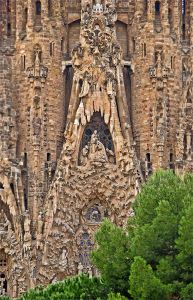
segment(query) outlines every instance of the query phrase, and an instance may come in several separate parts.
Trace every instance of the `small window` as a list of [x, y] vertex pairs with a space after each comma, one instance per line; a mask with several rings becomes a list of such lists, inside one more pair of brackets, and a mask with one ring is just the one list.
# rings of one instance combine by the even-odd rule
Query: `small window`
[[24, 154], [24, 160], [23, 165], [24, 163], [24, 168], [27, 168], [28, 162], [28, 156], [26, 152]]
[[51, 153], [47, 153], [47, 161], [51, 161]]
[[173, 70], [175, 67], [175, 57], [173, 56], [171, 56], [171, 69]]
[[52, 42], [50, 44], [50, 56], [54, 56], [55, 48], [55, 44], [56, 43]]
[[25, 31], [26, 27], [28, 19], [28, 8], [25, 8], [24, 13], [24, 29]]
[[14, 195], [15, 195], [15, 191], [14, 184], [12, 182], [10, 185], [11, 190], [13, 194]]
[[156, 15], [160, 15], [160, 1], [156, 1], [155, 4], [155, 13]]
[[26, 189], [24, 189], [24, 206], [26, 212], [28, 209], [28, 197]]
[[36, 15], [41, 15], [41, 1], [36, 1]]
[[174, 170], [175, 166], [174, 168], [174, 157], [173, 153], [170, 153], [169, 162], [169, 168], [172, 170]]
[[132, 38], [132, 43], [133, 41], [132, 45], [133, 43], [133, 54], [135, 52], [136, 48], [136, 43], [134, 38]]
[[11, 23], [8, 23], [7, 26], [7, 36], [11, 36]]
[[182, 28], [182, 37], [184, 41], [186, 38], [186, 27], [185, 23], [183, 23]]
[[64, 50], [64, 38], [62, 38], [61, 41], [61, 51], [63, 54]]
[[147, 168], [147, 175], [150, 175], [152, 172], [152, 168], [151, 155], [152, 154], [148, 153], [146, 155], [146, 162], [147, 166], [146, 164]]
[[143, 43], [142, 46], [142, 56], [145, 57], [146, 57], [147, 53], [146, 43]]
[[147, 13], [148, 9], [148, 0], [144, 0], [144, 12]]
[[21, 57], [21, 68], [23, 72], [26, 68], [26, 57], [27, 56], [23, 55]]
[[182, 15], [185, 15], [186, 13], [186, 0], [182, 0]]

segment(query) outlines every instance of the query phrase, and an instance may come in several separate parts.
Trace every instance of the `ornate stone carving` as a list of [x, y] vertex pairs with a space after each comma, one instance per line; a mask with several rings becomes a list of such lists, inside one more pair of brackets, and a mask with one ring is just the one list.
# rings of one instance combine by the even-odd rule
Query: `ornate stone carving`
[[41, 59], [40, 61], [41, 53], [41, 49], [39, 45], [35, 45], [34, 50], [34, 64], [32, 67], [28, 67], [26, 71], [27, 75], [30, 80], [31, 84], [32, 83], [37, 80], [40, 80], [42, 84], [44, 84], [47, 77], [48, 72], [48, 68], [41, 64]]

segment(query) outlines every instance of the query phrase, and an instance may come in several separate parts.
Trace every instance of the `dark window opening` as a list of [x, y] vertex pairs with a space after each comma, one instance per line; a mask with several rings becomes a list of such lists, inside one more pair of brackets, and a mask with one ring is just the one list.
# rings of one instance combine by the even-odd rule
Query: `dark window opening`
[[41, 13], [41, 1], [37, 1], [36, 4], [36, 15], [39, 15], [40, 17]]
[[10, 185], [11, 190], [13, 194], [14, 196], [15, 194], [14, 184], [12, 182]]
[[155, 4], [155, 13], [156, 15], [160, 15], [160, 8], [161, 4], [160, 6], [160, 1], [156, 1]]
[[27, 30], [26, 29], [28, 18], [28, 8], [25, 8], [24, 13], [24, 19], [23, 26], [23, 30]]
[[185, 15], [186, 13], [186, 0], [182, 0], [182, 15]]
[[28, 157], [27, 153], [24, 153], [24, 166], [23, 164], [24, 168], [27, 168], [28, 162]]
[[184, 41], [186, 38], [186, 27], [185, 22], [182, 26], [182, 37]]
[[11, 23], [8, 23], [7, 26], [7, 36], [11, 36]]
[[25, 211], [28, 210], [28, 197], [26, 189], [24, 189], [24, 205]]
[[150, 175], [152, 172], [152, 168], [151, 155], [152, 154], [148, 153], [146, 155], [146, 170], [147, 174], [145, 175]]
[[53, 42], [51, 42], [50, 45], [50, 56], [54, 56], [55, 47], [55, 43]]
[[175, 166], [174, 168], [174, 157], [173, 153], [170, 153], [169, 162], [169, 168], [172, 170], [174, 170]]
[[0, 182], [0, 189], [4, 189], [4, 187], [3, 183]]
[[51, 161], [51, 153], [47, 153], [47, 161]]
[[136, 43], [134, 38], [132, 39], [133, 43], [132, 42], [133, 46], [133, 52], [135, 52], [136, 48]]
[[142, 49], [143, 57], [146, 57], [147, 53], [146, 43], [143, 43], [142, 45]]
[[62, 38], [61, 41], [61, 51], [63, 54], [64, 50], [64, 38]]

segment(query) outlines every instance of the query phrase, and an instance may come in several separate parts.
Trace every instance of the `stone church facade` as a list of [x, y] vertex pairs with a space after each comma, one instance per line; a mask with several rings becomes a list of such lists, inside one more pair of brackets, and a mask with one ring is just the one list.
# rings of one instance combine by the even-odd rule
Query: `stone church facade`
[[132, 212], [131, 206], [142, 182], [155, 170], [161, 168], [173, 169], [177, 174], [193, 170], [193, 76], [192, 72], [193, 12], [193, 2], [189, 0], [49, 0], [0, 0], [0, 295], [8, 294], [15, 299], [20, 294], [30, 288], [40, 284], [48, 284], [74, 274], [85, 272], [97, 276], [88, 256], [94, 245], [93, 235], [105, 217], [123, 227]]

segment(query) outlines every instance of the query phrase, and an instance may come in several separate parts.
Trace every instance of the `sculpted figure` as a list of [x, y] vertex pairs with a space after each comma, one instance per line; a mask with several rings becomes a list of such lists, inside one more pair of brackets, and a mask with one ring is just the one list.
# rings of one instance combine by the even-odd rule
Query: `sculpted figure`
[[87, 145], [82, 149], [80, 157], [80, 161], [81, 165], [84, 165], [85, 166], [88, 160], [89, 148]]
[[31, 248], [31, 240], [30, 225], [31, 223], [29, 213], [28, 211], [25, 212], [24, 227], [24, 253], [27, 254], [27, 253]]
[[60, 257], [59, 265], [64, 269], [66, 269], [66, 268], [68, 264], [68, 259], [67, 258], [68, 254], [66, 249], [64, 248]]
[[36, 118], [35, 116], [32, 122], [33, 128], [33, 134], [37, 136], [41, 135], [40, 134], [41, 128], [41, 120], [36, 114]]
[[90, 89], [90, 85], [88, 81], [88, 76], [86, 75], [84, 79], [81, 91], [79, 96], [80, 98], [84, 97], [88, 95]]
[[114, 162], [115, 164], [115, 155], [113, 151], [107, 148], [106, 147], [106, 151], [108, 158], [109, 162], [113, 164]]
[[7, 231], [8, 230], [9, 222], [3, 210], [3, 208], [0, 213], [0, 233], [3, 233]]

